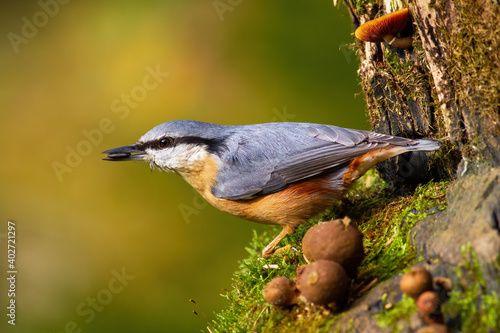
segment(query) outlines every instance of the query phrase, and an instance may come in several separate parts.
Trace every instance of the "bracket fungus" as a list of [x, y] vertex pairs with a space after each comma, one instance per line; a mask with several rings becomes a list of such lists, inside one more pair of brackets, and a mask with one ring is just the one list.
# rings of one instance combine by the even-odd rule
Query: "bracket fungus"
[[379, 43], [383, 41], [394, 47], [401, 48], [408, 48], [412, 46], [412, 36], [400, 38], [396, 36], [406, 27], [410, 20], [410, 15], [409, 10], [405, 8], [380, 17], [365, 23], [358, 27], [355, 32], [355, 37], [362, 41]]

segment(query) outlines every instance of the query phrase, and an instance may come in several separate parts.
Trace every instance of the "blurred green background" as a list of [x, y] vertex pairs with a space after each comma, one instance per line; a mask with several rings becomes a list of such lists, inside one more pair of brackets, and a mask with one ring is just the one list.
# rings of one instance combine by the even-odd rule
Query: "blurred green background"
[[[210, 321], [226, 304], [221, 295], [223, 288], [230, 288], [232, 274], [246, 255], [245, 248], [255, 228], [262, 233], [267, 227], [226, 215], [209, 206], [177, 175], [151, 171], [145, 163], [103, 163], [100, 151], [133, 143], [153, 126], [174, 119], [189, 119], [226, 124], [245, 124], [278, 121], [319, 122], [354, 128], [369, 129], [359, 91], [356, 55], [346, 46], [353, 41], [350, 18], [344, 6], [334, 7], [331, 1], [170, 1], [70, 1], [64, 4], [52, 0], [3, 2], [0, 9], [0, 125], [2, 156], [0, 167], [0, 229], [2, 278], [0, 282], [1, 332], [196, 332], [205, 329], [205, 319], [191, 311], [204, 312]], [[16, 327], [7, 325], [6, 237], [8, 219], [16, 223], [17, 248]], [[195, 300], [199, 308], [188, 300]]]

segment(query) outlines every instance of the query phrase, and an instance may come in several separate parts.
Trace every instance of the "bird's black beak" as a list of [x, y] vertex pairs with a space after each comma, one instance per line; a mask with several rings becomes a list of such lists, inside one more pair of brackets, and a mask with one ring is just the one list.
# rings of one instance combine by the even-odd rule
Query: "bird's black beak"
[[135, 144], [133, 145], [125, 146], [107, 150], [102, 152], [104, 154], [109, 154], [102, 160], [113, 161], [124, 161], [139, 160], [143, 160], [147, 154], [142, 150], [137, 149], [137, 145]]

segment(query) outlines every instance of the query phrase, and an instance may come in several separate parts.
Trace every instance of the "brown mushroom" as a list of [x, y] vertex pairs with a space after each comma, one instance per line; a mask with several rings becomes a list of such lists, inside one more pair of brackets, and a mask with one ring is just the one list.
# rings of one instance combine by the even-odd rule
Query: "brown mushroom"
[[451, 291], [453, 287], [453, 283], [452, 280], [446, 277], [444, 277], [438, 276], [440, 277], [435, 277], [433, 280], [434, 283], [437, 287], [447, 291]]
[[405, 8], [380, 17], [365, 23], [358, 27], [355, 32], [356, 38], [366, 42], [373, 42], [378, 43], [384, 41], [393, 47], [402, 48], [408, 48], [412, 46], [412, 36], [400, 38], [396, 37], [407, 25], [410, 20], [410, 15], [409, 10]]
[[297, 287], [307, 301], [315, 304], [328, 306], [335, 309], [343, 304], [346, 300], [348, 295], [350, 280], [341, 265], [335, 262], [326, 260], [318, 260], [308, 265], [300, 267], [296, 279], [297, 283]]
[[423, 267], [414, 267], [408, 272], [403, 275], [400, 281], [400, 289], [407, 295], [412, 298], [416, 300], [422, 292], [433, 290], [433, 282], [432, 275]]
[[299, 293], [294, 282], [286, 277], [276, 277], [266, 284], [263, 290], [263, 295], [265, 300], [272, 305], [287, 306], [297, 303]]
[[418, 298], [416, 303], [419, 315], [426, 324], [443, 324], [444, 322], [443, 316], [441, 310], [441, 301], [438, 293], [431, 291], [426, 291], [421, 294]]
[[337, 262], [342, 265], [349, 277], [354, 278], [357, 273], [357, 269], [364, 257], [363, 240], [362, 242], [363, 235], [352, 223], [348, 217], [318, 224], [310, 228], [303, 237], [302, 244], [303, 251], [305, 258], [309, 261], [313, 261], [323, 259]]

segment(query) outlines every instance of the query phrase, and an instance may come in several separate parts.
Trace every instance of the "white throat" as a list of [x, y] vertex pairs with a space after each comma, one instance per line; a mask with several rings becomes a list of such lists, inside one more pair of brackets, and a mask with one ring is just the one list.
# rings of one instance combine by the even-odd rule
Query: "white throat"
[[175, 146], [164, 149], [151, 149], [153, 148], [146, 149], [147, 157], [144, 159], [149, 162], [152, 166], [155, 166], [165, 171], [173, 171], [182, 174], [197, 171], [203, 167], [204, 161], [208, 156], [209, 153], [206, 151], [205, 147], [197, 144], [180, 144]]

